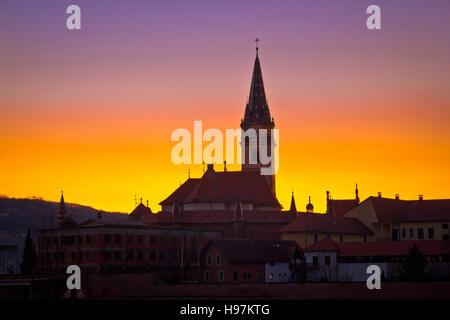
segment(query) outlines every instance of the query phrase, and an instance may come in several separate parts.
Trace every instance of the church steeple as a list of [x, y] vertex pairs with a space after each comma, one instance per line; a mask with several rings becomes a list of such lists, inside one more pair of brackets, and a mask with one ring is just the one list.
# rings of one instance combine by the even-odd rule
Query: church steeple
[[297, 212], [294, 196], [294, 192], [292, 192], [291, 202], [290, 207], [290, 213], [294, 214], [298, 213]]
[[[261, 68], [260, 62], [258, 54], [259, 49], [257, 44], [256, 51], [256, 57], [254, 63], [250, 92], [248, 101], [246, 106], [244, 118], [241, 125], [258, 124], [272, 124], [272, 120], [270, 114], [269, 108], [267, 104]], [[260, 41], [257, 39], [257, 43]]]
[[65, 204], [64, 200], [63, 191], [61, 191], [61, 196], [60, 201], [59, 210], [57, 218], [57, 224], [58, 226], [62, 226], [66, 217], [66, 211]]
[[[275, 126], [273, 119], [270, 114], [269, 108], [267, 103], [263, 80], [259, 56], [259, 49], [258, 45], [259, 39], [255, 39], [257, 44], [249, 97], [246, 105], [244, 117], [241, 122], [241, 128], [243, 131], [241, 139], [241, 143], [243, 148], [242, 153], [242, 171], [258, 171], [263, 167], [270, 167], [272, 164], [262, 164], [260, 160], [260, 155], [266, 155], [273, 158], [275, 145], [274, 137], [272, 135], [272, 130]], [[274, 196], [276, 196], [275, 181], [275, 175], [265, 175], [268, 184]], [[250, 139], [252, 131], [256, 134], [256, 140], [250, 144]], [[263, 130], [265, 130], [267, 142], [260, 140]]]
[[298, 218], [298, 212], [296, 208], [295, 200], [294, 196], [294, 192], [292, 190], [291, 205], [290, 203], [289, 218], [290, 218], [289, 220], [293, 218], [295, 219]]

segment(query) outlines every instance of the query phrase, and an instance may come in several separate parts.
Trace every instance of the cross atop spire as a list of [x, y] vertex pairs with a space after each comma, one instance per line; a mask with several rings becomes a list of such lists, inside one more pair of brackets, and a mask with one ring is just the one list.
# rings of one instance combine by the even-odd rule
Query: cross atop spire
[[259, 38], [257, 38], [255, 39], [256, 47], [256, 56], [258, 56], [259, 44], [259, 40], [260, 42]]

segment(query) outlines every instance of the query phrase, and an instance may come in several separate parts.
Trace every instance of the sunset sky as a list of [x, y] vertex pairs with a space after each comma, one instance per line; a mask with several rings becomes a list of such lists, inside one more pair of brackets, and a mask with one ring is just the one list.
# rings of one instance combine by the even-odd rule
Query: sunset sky
[[[175, 143], [169, 140], [173, 130], [183, 127], [193, 132], [193, 120], [203, 120], [203, 128], [238, 128], [249, 92], [255, 49], [254, 38], [260, 38], [260, 59], [269, 106], [280, 134], [280, 168], [277, 177], [277, 196], [287, 209], [293, 188], [298, 210], [304, 210], [309, 195], [317, 211], [325, 211], [326, 189], [336, 198], [353, 198], [356, 182], [362, 199], [381, 191], [388, 198], [400, 193], [400, 199], [417, 199], [421, 193], [425, 199], [450, 197], [450, 1], [324, 1], [320, 0], [272, 1], [105, 1], [63, 0], [45, 1], [1, 0], [0, 5], [0, 194], [16, 197], [36, 196], [58, 201], [62, 188], [67, 202], [89, 205], [104, 210], [130, 212], [134, 207], [134, 196], [148, 200], [154, 213], [161, 208], [157, 204], [188, 178], [188, 167], [192, 177], [201, 177], [202, 165], [173, 165], [170, 156]], [[69, 31], [66, 27], [66, 9], [71, 3], [81, 6], [82, 31]], [[366, 29], [366, 7], [374, 3], [381, 7], [381, 30]]]

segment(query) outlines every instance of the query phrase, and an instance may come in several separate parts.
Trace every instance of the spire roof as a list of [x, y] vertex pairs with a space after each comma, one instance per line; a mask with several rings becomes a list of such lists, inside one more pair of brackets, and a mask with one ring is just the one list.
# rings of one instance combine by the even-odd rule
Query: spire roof
[[261, 69], [260, 62], [258, 55], [258, 47], [257, 47], [255, 60], [254, 65], [252, 78], [249, 98], [247, 103], [244, 117], [243, 124], [259, 123], [263, 123], [268, 124], [272, 123], [269, 108], [267, 104], [263, 81], [262, 73]]
[[57, 222], [58, 226], [61, 226], [63, 223], [66, 217], [66, 211], [64, 199], [63, 192], [62, 190], [61, 195], [59, 207], [59, 210], [57, 218]]
[[292, 214], [296, 214], [297, 212], [294, 196], [294, 193], [292, 192], [291, 202], [290, 209], [290, 213]]
[[314, 208], [314, 207], [311, 202], [311, 196], [309, 196], [309, 201], [306, 207], [308, 213], [310, 211], [312, 212]]

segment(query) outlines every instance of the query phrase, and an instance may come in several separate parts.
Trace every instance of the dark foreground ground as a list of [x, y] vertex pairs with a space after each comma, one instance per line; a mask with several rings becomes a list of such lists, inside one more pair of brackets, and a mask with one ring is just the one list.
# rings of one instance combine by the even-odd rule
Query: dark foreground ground
[[[368, 290], [365, 283], [303, 283], [281, 284], [187, 284], [161, 285], [152, 285], [145, 274], [134, 275], [124, 274], [100, 274], [82, 277], [82, 296], [88, 299], [215, 299], [247, 299], [251, 298], [258, 299], [319, 300], [323, 299], [330, 300], [440, 300], [450, 300], [450, 282], [399, 283], [389, 282], [381, 283], [381, 290]], [[65, 278], [49, 280], [42, 278], [29, 279], [19, 277], [15, 278], [0, 278], [0, 299], [56, 299], [70, 296], [65, 286]]]

